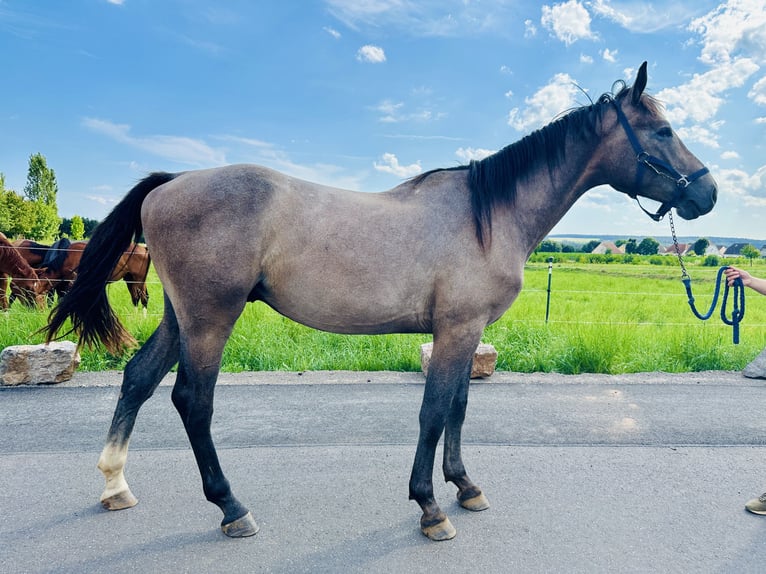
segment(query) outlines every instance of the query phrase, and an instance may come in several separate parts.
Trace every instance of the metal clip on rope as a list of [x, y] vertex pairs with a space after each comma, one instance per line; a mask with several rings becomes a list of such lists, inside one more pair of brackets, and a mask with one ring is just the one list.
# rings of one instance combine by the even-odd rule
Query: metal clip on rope
[[705, 314], [701, 314], [696, 308], [691, 286], [691, 279], [685, 272], [682, 281], [685, 286], [688, 298], [688, 302], [692, 311], [697, 318], [704, 321], [710, 318], [717, 305], [720, 292], [720, 286], [723, 278], [724, 286], [723, 298], [720, 313], [722, 321], [733, 328], [733, 344], [739, 344], [739, 324], [744, 317], [745, 311], [745, 304], [744, 285], [741, 278], [736, 278], [733, 283], [732, 287], [734, 292], [733, 297], [733, 308], [731, 314], [731, 318], [727, 317], [726, 308], [729, 291], [729, 285], [724, 276], [724, 272], [728, 267], [723, 265], [718, 271], [715, 290], [711, 306]]

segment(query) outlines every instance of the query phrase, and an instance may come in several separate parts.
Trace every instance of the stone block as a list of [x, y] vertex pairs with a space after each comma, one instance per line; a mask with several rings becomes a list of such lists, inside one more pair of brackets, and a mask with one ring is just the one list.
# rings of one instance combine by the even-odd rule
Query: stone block
[[744, 368], [742, 372], [745, 377], [752, 378], [766, 378], [766, 348], [759, 355]]
[[[489, 377], [494, 373], [498, 355], [493, 345], [481, 343], [478, 346], [474, 354], [470, 378], [484, 378]], [[421, 344], [421, 367], [423, 372], [427, 377], [427, 372], [430, 361], [433, 348], [433, 343]]]
[[80, 357], [75, 343], [68, 341], [47, 344], [33, 345], [21, 345], [5, 347], [0, 354], [0, 384], [10, 386], [25, 384], [48, 384], [64, 382], [72, 378], [73, 374], [80, 362]]

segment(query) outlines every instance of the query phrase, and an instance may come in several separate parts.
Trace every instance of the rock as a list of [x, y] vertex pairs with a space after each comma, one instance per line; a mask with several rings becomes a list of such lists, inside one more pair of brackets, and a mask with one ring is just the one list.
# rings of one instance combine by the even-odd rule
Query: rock
[[47, 344], [33, 345], [20, 345], [6, 347], [0, 354], [0, 384], [8, 386], [24, 384], [42, 384], [59, 383], [71, 379], [73, 374], [80, 362], [80, 357], [75, 343], [68, 341]]
[[752, 378], [766, 378], [766, 348], [759, 355], [744, 368], [742, 372], [745, 377]]
[[[498, 355], [493, 345], [489, 344], [480, 343], [475, 351], [471, 371], [470, 378], [484, 378], [489, 377], [494, 373]], [[433, 347], [433, 343], [421, 344], [421, 367], [424, 375], [427, 375], [428, 366], [430, 362]]]

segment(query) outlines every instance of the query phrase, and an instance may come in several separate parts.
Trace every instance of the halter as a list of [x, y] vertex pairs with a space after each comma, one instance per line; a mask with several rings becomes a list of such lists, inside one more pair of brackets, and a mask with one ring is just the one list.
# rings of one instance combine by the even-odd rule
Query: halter
[[709, 172], [708, 168], [704, 167], [688, 176], [682, 174], [667, 162], [644, 151], [617, 100], [612, 100], [616, 110], [618, 118], [636, 154], [636, 160], [638, 164], [634, 188], [639, 190], [644, 172], [643, 167], [649, 168], [656, 174], [672, 181], [677, 185], [670, 199], [662, 203], [656, 213], [651, 213], [641, 205], [636, 193], [628, 194], [631, 198], [636, 200], [640, 208], [654, 221], [660, 221], [682, 197], [685, 189], [692, 183]]

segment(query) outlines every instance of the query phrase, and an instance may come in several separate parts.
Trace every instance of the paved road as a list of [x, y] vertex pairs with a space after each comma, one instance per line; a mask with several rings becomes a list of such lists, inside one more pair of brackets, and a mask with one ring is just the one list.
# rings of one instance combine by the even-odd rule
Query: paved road
[[367, 572], [765, 572], [766, 518], [744, 512], [743, 503], [766, 488], [766, 382], [726, 372], [673, 375], [655, 373], [620, 377], [496, 374], [489, 381], [473, 384], [465, 430], [465, 459], [471, 475], [484, 489], [493, 507], [475, 515], [456, 506], [453, 487], [436, 480], [437, 496], [458, 530], [457, 539], [439, 544], [428, 541], [418, 532], [419, 509], [407, 499], [407, 484], [416, 438], [422, 379], [421, 374], [320, 372], [223, 375], [217, 390], [214, 432], [224, 467], [238, 497], [249, 505], [262, 529], [254, 539], [228, 540], [219, 531], [220, 511], [202, 498], [199, 476], [179, 420], [170, 403], [169, 378], [142, 410], [131, 445], [126, 477], [141, 503], [124, 512], [104, 512], [97, 503], [103, 484], [95, 465], [119, 390], [119, 375], [78, 373], [71, 382], [56, 387], [0, 388], [0, 572]]

